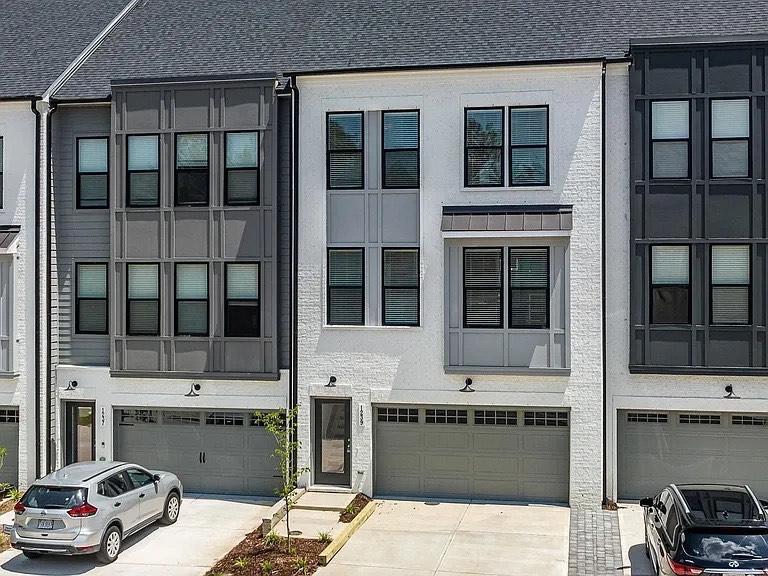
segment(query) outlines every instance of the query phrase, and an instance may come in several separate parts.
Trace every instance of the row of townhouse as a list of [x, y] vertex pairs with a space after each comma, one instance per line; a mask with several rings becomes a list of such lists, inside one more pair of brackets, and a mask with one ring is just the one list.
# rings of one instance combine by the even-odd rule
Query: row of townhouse
[[386, 495], [552, 501], [589, 506], [647, 495], [669, 481], [746, 482], [768, 497], [768, 245], [767, 134], [768, 44], [760, 1], [738, 13], [725, 4], [641, 2], [639, 6], [579, 5], [550, 0], [538, 6], [507, 0], [483, 6], [483, 19], [458, 18], [468, 7], [455, 1], [349, 7], [342, 3], [279, 3], [108, 0], [95, 5], [47, 0], [31, 15], [22, 0], [6, 0], [4, 15], [14, 33], [0, 43], [0, 100], [0, 444], [9, 448], [0, 479], [24, 485], [55, 467], [82, 460], [119, 459], [175, 471], [189, 491], [269, 495], [277, 481], [270, 440], [252, 413], [299, 406], [297, 463], [311, 468], [302, 483]]

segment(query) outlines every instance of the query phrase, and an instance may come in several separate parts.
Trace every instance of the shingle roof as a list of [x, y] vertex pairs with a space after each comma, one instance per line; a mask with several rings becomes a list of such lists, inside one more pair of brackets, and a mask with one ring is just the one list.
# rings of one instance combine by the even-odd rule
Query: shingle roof
[[148, 0], [134, 10], [58, 95], [62, 98], [96, 98], [109, 96], [111, 79], [248, 73], [254, 71], [293, 72], [531, 62], [625, 57], [631, 37], [758, 34], [768, 33], [768, 0], [752, 0], [742, 3], [714, 0], [474, 0]]
[[0, 9], [0, 99], [41, 95], [77, 56], [122, 9], [129, 0], [1, 0]]

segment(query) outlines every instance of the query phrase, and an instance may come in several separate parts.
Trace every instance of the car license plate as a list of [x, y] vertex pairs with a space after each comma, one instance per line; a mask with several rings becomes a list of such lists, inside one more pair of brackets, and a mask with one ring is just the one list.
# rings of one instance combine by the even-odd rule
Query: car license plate
[[40, 519], [42, 520], [38, 520], [38, 529], [52, 529], [53, 527], [53, 520], [44, 520]]

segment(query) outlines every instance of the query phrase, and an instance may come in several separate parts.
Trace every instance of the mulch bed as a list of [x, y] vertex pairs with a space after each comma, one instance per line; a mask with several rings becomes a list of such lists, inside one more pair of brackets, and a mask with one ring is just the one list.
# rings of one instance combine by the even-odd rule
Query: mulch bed
[[372, 499], [365, 495], [366, 494], [359, 493], [345, 510], [340, 513], [340, 522], [344, 523], [348, 523], [352, 521]]
[[[281, 539], [277, 546], [267, 546], [258, 530], [249, 534], [222, 559], [207, 572], [206, 576], [282, 576], [311, 575], [316, 571], [319, 565], [319, 555], [328, 545], [312, 539], [291, 538], [292, 555], [286, 553], [285, 539]], [[296, 560], [304, 557], [307, 561], [306, 572], [298, 568]], [[271, 563], [272, 569], [269, 573], [262, 570], [262, 565], [265, 561]]]

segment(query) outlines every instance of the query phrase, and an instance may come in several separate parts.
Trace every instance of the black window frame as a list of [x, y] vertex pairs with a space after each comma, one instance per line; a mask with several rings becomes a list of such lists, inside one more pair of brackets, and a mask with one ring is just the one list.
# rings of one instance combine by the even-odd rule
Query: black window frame
[[[261, 201], [261, 175], [260, 158], [262, 135], [261, 131], [257, 130], [232, 130], [224, 132], [224, 205], [229, 206], [259, 206]], [[253, 167], [246, 167], [228, 168], [227, 161], [228, 138], [229, 134], [242, 134], [245, 133], [252, 133], [256, 135], [256, 144], [257, 164]], [[256, 199], [252, 201], [242, 201], [232, 202], [229, 198], [229, 176], [230, 172], [247, 171], [256, 170]]]
[[[716, 97], [708, 99], [709, 125], [709, 177], [713, 180], [719, 181], [753, 179], [753, 138], [754, 134], [753, 127], [753, 109], [752, 98], [749, 96], [734, 96], [732, 97]], [[746, 100], [748, 104], [749, 119], [748, 117], [749, 136], [745, 137], [714, 138], [712, 135], [713, 117], [713, 110], [712, 103], [715, 101], [727, 101], [729, 100]], [[743, 176], [714, 176], [714, 143], [719, 141], [734, 142], [747, 141], [747, 174]]]
[[[500, 188], [505, 186], [506, 178], [505, 156], [506, 142], [506, 112], [504, 106], [492, 106], [488, 107], [464, 107], [464, 114], [464, 188]], [[474, 111], [499, 111], [501, 115], [501, 143], [497, 146], [470, 146], [467, 141], [468, 133], [468, 119], [469, 113]], [[500, 154], [500, 176], [498, 184], [471, 184], [469, 181], [469, 149], [488, 150], [494, 150], [498, 149]]]
[[4, 164], [5, 154], [4, 137], [0, 135], [0, 209], [4, 208]]
[[[210, 333], [210, 267], [208, 262], [174, 262], [174, 336], [207, 337]], [[206, 291], [207, 297], [204, 299], [178, 298], [178, 268], [185, 265], [204, 265], [206, 268]], [[178, 324], [179, 314], [179, 303], [188, 302], [204, 302], [206, 303], [206, 328], [205, 332], [194, 333], [190, 332], [180, 332]]]
[[[550, 271], [551, 259], [551, 253], [550, 246], [506, 246], [506, 275], [507, 309], [507, 329], [549, 329], [551, 321], [551, 275]], [[511, 254], [513, 250], [543, 250], [546, 254], [546, 276], [547, 280], [545, 288], [538, 287], [541, 290], [546, 290], [546, 320], [544, 325], [520, 325], [512, 323], [512, 310], [510, 304], [512, 301], [512, 292], [530, 290], [530, 288], [516, 288], [511, 286], [510, 276], [511, 272], [510, 266]]]
[[[414, 247], [382, 247], [381, 252], [381, 284], [382, 282], [381, 299], [382, 310], [381, 321], [383, 326], [397, 326], [416, 327], [420, 326], [421, 305], [420, 302], [421, 295], [420, 284], [420, 248]], [[385, 265], [386, 259], [384, 254], [389, 251], [410, 251], [416, 253], [417, 265], [416, 275], [418, 283], [414, 286], [387, 286], [385, 279]], [[417, 315], [415, 323], [395, 323], [386, 321], [386, 293], [387, 289], [392, 290], [402, 289], [403, 290], [417, 290]], [[363, 262], [363, 273], [364, 271], [364, 260]], [[363, 309], [366, 307], [363, 302]], [[364, 273], [363, 275], [363, 284], [364, 282]]]
[[[505, 329], [504, 311], [505, 299], [505, 267], [504, 246], [464, 246], [462, 253], [462, 325], [464, 329]], [[498, 325], [467, 325], [467, 297], [466, 274], [466, 252], [474, 250], [498, 250], [500, 254], [500, 281], [498, 287], [473, 287], [469, 290], [498, 290], [500, 298], [499, 315], [499, 320]]]
[[[75, 263], [75, 334], [104, 335], [109, 334], [109, 322], [110, 318], [109, 309], [109, 266], [107, 262], [90, 262], [84, 261]], [[80, 298], [79, 293], [80, 265], [92, 266], [97, 265], [104, 267], [105, 273], [105, 292], [106, 296], [103, 298]], [[88, 331], [80, 329], [80, 306], [82, 300], [91, 301], [105, 301], [105, 331]]]
[[[390, 110], [383, 110], [381, 114], [381, 157], [380, 161], [381, 167], [381, 185], [382, 189], [394, 189], [409, 190], [420, 189], [421, 183], [421, 161], [420, 157], [421, 153], [421, 120], [420, 109], [392, 109]], [[385, 148], [385, 133], [384, 129], [385, 119], [387, 114], [396, 114], [399, 113], [415, 113], [417, 117], [417, 148]], [[416, 165], [417, 169], [416, 184], [412, 186], [405, 187], [401, 186], [391, 186], [387, 184], [386, 169], [386, 158], [388, 153], [395, 152], [412, 152], [416, 151]]]
[[[366, 322], [366, 251], [364, 247], [328, 247], [326, 251], [326, 260], [328, 268], [326, 276], [326, 323], [330, 326], [364, 326]], [[360, 322], [356, 323], [331, 323], [331, 291], [336, 287], [331, 286], [331, 276], [330, 272], [331, 252], [336, 251], [350, 251], [352, 250], [358, 251], [362, 254], [361, 263], [361, 283], [359, 287], [343, 287], [346, 289], [356, 288], [360, 290], [362, 296], [361, 301], [361, 313]]]
[[[160, 276], [161, 272], [160, 264], [156, 262], [128, 262], [126, 265], [126, 323], [125, 327], [127, 336], [159, 336], [162, 330], [161, 325], [162, 314], [161, 310], [162, 284]], [[129, 268], [134, 265], [151, 265], [156, 267], [157, 271], [157, 298], [130, 298], [130, 275]], [[153, 301], [157, 302], [157, 324], [158, 328], [156, 332], [132, 332], [130, 319], [131, 317], [131, 304], [134, 300], [142, 302], [149, 301]]]
[[[654, 326], [690, 326], [692, 322], [693, 303], [692, 302], [692, 287], [693, 269], [691, 245], [685, 244], [661, 244], [650, 244], [648, 250], [648, 280], [649, 292], [648, 299], [649, 325]], [[658, 284], [654, 283], [653, 272], [653, 247], [668, 247], [670, 246], [676, 247], [685, 246], [688, 251], [688, 284]], [[654, 293], [657, 288], [686, 288], [688, 293], [687, 322], [682, 323], [678, 322], [654, 322]]]
[[[224, 336], [230, 338], [261, 338], [263, 330], [263, 317], [261, 303], [263, 290], [261, 261], [234, 261], [232, 262], [225, 262], [224, 269]], [[228, 270], [229, 266], [234, 264], [239, 265], [256, 265], [258, 284], [258, 296], [255, 303], [258, 313], [259, 322], [257, 327], [256, 334], [232, 334], [229, 318], [229, 312], [230, 300], [237, 302], [249, 302], [253, 303], [254, 299], [229, 298], [228, 293], [228, 283], [229, 285]]]
[[[210, 196], [211, 188], [210, 183], [211, 157], [211, 133], [206, 131], [187, 131], [183, 132], [175, 132], [173, 140], [174, 144], [173, 150], [174, 166], [174, 207], [206, 207], [210, 206]], [[178, 143], [179, 137], [188, 136], [200, 136], [205, 134], [207, 142], [206, 148], [207, 154], [207, 163], [205, 168], [178, 167]], [[181, 202], [179, 198], [179, 179], [180, 173], [206, 173], [207, 177], [205, 181], [206, 185], [205, 193], [206, 197], [205, 202], [193, 202], [187, 201]]]
[[[154, 482], [154, 478], [152, 474], [148, 471], [138, 467], [134, 466], [123, 471], [133, 490], [134, 490], [146, 487], [152, 485]], [[138, 472], [138, 473], [146, 476], [147, 480], [144, 484], [137, 484], [130, 472]]]
[[[692, 125], [692, 119], [691, 100], [683, 98], [670, 98], [666, 99], [654, 99], [650, 101], [648, 113], [649, 119], [649, 136], [650, 144], [648, 153], [649, 155], [649, 162], [648, 167], [649, 173], [649, 179], [657, 181], [681, 181], [690, 180], [692, 176], [692, 155], [691, 136], [693, 128]], [[677, 138], [667, 139], [653, 138], [653, 104], [657, 102], [685, 102], [688, 106], [688, 138]], [[675, 143], [685, 142], [687, 147], [687, 172], [685, 176], [679, 176], [675, 177], [667, 176], [656, 177], [654, 173], [654, 144], [658, 142]]]
[[[161, 161], [161, 135], [157, 133], [139, 133], [135, 134], [130, 134], [126, 135], [125, 147], [126, 167], [125, 194], [125, 206], [128, 208], [153, 208], [160, 207], [162, 162]], [[158, 166], [156, 170], [129, 170], [129, 161], [130, 139], [134, 137], [155, 137], [157, 144], [157, 152]], [[145, 203], [135, 204], [131, 202], [131, 188], [130, 190], [131, 176], [133, 173], [142, 174], [157, 174], [157, 198], [155, 203], [151, 204]]]
[[[709, 245], [709, 268], [708, 272], [709, 286], [709, 326], [749, 326], [754, 324], [753, 311], [753, 288], [754, 278], [753, 253], [752, 244], [737, 243], [713, 243]], [[718, 246], [743, 246], [747, 247], [749, 255], [749, 284], [717, 284], [712, 281], [713, 261], [713, 249]], [[713, 321], [713, 295], [715, 287], [747, 287], [747, 322], [743, 323], [717, 323]]]
[[[520, 188], [547, 187], [551, 185], [550, 152], [551, 137], [550, 139], [550, 108], [549, 104], [536, 104], [534, 105], [527, 105], [509, 106], [507, 113], [507, 126], [506, 130], [509, 131], [508, 141], [509, 141], [508, 149], [509, 179], [508, 186], [511, 188]], [[512, 143], [512, 115], [514, 110], [520, 110], [523, 109], [543, 109], [546, 113], [546, 132], [547, 138], [546, 145], [521, 145]], [[546, 177], [544, 182], [530, 183], [515, 183], [513, 180], [513, 150], [518, 149], [540, 149], [545, 148], [545, 165]]]
[[[361, 190], [365, 189], [365, 114], [363, 111], [328, 111], [326, 114], [326, 186], [327, 190]], [[342, 115], [354, 115], [360, 117], [361, 127], [361, 141], [359, 150], [343, 149], [345, 150], [331, 150], [330, 125], [330, 116], [340, 116]], [[333, 153], [356, 153], [360, 155], [361, 174], [360, 175], [360, 186], [351, 187], [347, 186], [331, 186], [331, 158]]]
[[[76, 189], [76, 209], [81, 210], [102, 209], [108, 209], [110, 206], [110, 138], [108, 134], [103, 136], [84, 136], [76, 137], [75, 151]], [[104, 140], [106, 144], [106, 172], [80, 172], [80, 142], [83, 140]], [[83, 206], [81, 201], [82, 175], [101, 176], [106, 176], [106, 187], [104, 201], [104, 205], [92, 206]]]

